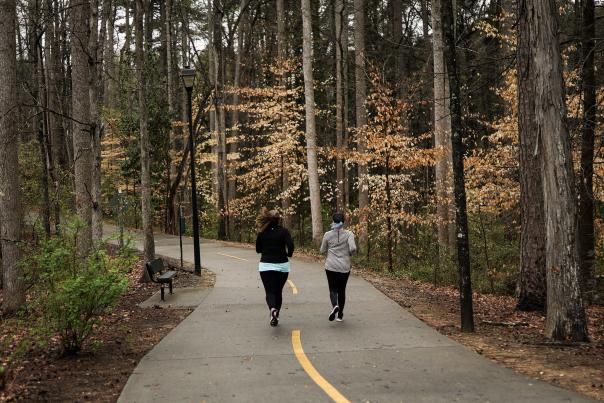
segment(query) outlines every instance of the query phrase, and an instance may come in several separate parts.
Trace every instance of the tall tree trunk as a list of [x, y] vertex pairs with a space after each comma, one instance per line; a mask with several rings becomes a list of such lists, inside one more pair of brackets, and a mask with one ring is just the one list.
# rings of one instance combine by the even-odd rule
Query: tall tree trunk
[[[355, 62], [355, 91], [356, 105], [357, 151], [361, 154], [366, 153], [366, 140], [363, 127], [367, 124], [367, 118], [365, 106], [365, 102], [367, 94], [366, 84], [365, 57], [365, 4], [364, 0], [354, 0], [354, 22]], [[367, 178], [368, 174], [368, 168], [366, 163], [360, 161], [358, 164], [358, 180], [360, 219], [361, 227], [359, 237], [359, 245], [363, 250], [367, 250], [368, 246], [367, 210], [369, 202], [369, 195]]]
[[[345, 149], [349, 149], [350, 145], [349, 134], [349, 98], [350, 100], [349, 91], [349, 33], [348, 24], [350, 12], [349, 8], [351, 3], [347, 0], [344, 0], [344, 5], [342, 17], [343, 24], [341, 26], [341, 37], [343, 41], [342, 45], [342, 81], [343, 103], [342, 120], [344, 129], [343, 136], [343, 144]], [[349, 181], [350, 175], [350, 169], [348, 165], [344, 163], [344, 205], [347, 211], [350, 207], [350, 185]]]
[[535, 124], [535, 95], [534, 57], [530, 40], [530, 33], [531, 27], [529, 21], [526, 0], [520, 0], [519, 4], [517, 60], [518, 72], [518, 122], [520, 146], [519, 152], [520, 174], [521, 241], [519, 274], [517, 287], [518, 301], [517, 308], [524, 311], [539, 310], [544, 310], [546, 302], [545, 235], [544, 206], [543, 201], [543, 186], [541, 174], [541, 159], [535, 151], [539, 148], [537, 128]]
[[45, 79], [44, 58], [41, 41], [37, 39], [35, 49], [37, 53], [36, 62], [36, 72], [38, 87], [37, 91], [38, 95], [38, 111], [41, 115], [41, 128], [38, 129], [36, 134], [38, 139], [42, 167], [41, 178], [43, 205], [44, 228], [47, 238], [51, 233], [51, 210], [50, 189], [49, 184], [51, 180], [50, 156], [47, 147], [48, 143], [47, 138], [49, 137], [47, 84]]
[[450, 86], [450, 95], [452, 146], [452, 153], [454, 184], [454, 195], [456, 211], [457, 255], [458, 259], [461, 314], [461, 327], [463, 332], [473, 332], [474, 328], [469, 245], [464, 169], [464, 147], [463, 143], [464, 131], [463, 126], [460, 93], [460, 84], [456, 54], [455, 22], [453, 0], [441, 0], [441, 13], [443, 30], [444, 58]]
[[429, 0], [421, 0], [421, 5], [420, 3], [421, 9], [422, 31], [423, 37], [426, 42], [428, 42], [429, 32], [429, 16], [430, 14], [428, 8]]
[[132, 35], [131, 8], [134, 0], [123, 0], [123, 4], [125, 9], [125, 21], [124, 25], [125, 35], [124, 43], [120, 57], [120, 84], [126, 88], [126, 104], [129, 111], [134, 110], [134, 89], [132, 89], [129, 80], [130, 72], [132, 64], [132, 51], [131, 53]]
[[[54, 31], [55, 27], [52, 11], [52, 4], [49, 0], [44, 4], [46, 16], [47, 14], [44, 47], [45, 59], [46, 63], [42, 65], [45, 94], [44, 99], [44, 117], [46, 127], [44, 141], [46, 168], [48, 172], [48, 177], [52, 182], [52, 188], [53, 196], [50, 202], [50, 206], [53, 213], [55, 231], [58, 232], [60, 223], [60, 204], [59, 191], [58, 168], [59, 160], [57, 159], [59, 153], [55, 151], [54, 141], [59, 138], [60, 126], [60, 118], [53, 113], [60, 109], [58, 103], [56, 91], [53, 92], [53, 86], [58, 86], [58, 82], [54, 81], [53, 65], [54, 57], [55, 36]], [[45, 60], [41, 55], [40, 59]]]
[[[189, 66], [189, 53], [188, 26], [188, 0], [180, 0], [180, 4], [181, 10], [180, 14], [181, 18], [181, 28], [180, 32], [181, 42], [181, 52], [182, 66]], [[186, 90], [185, 90], [183, 84], [179, 85], [181, 98], [181, 121], [186, 122], [187, 125], [182, 127], [182, 138], [186, 139], [188, 135], [188, 99]], [[183, 189], [186, 188], [186, 182], [181, 189], [181, 200], [183, 200]]]
[[42, 204], [41, 213], [42, 222], [46, 236], [50, 236], [50, 211], [51, 213], [48, 185], [48, 167], [46, 159], [45, 142], [46, 130], [47, 130], [45, 118], [46, 117], [45, 100], [45, 86], [43, 73], [42, 34], [44, 28], [40, 26], [42, 19], [41, 11], [37, 0], [30, 0], [28, 3], [28, 26], [29, 60], [31, 64], [31, 77], [34, 78], [31, 88], [31, 95], [34, 105], [32, 113], [31, 126], [33, 136], [38, 140], [42, 168], [40, 173], [41, 193]]
[[405, 76], [403, 54], [402, 35], [403, 37], [402, 28], [402, 18], [403, 0], [390, 0], [391, 16], [391, 25], [390, 29], [391, 37], [391, 43], [395, 60], [394, 78], [399, 88], [399, 96], [402, 96], [402, 89], [401, 82]]
[[[50, 47], [50, 55], [46, 70], [48, 75], [48, 98], [50, 113], [49, 120], [50, 122], [49, 127], [51, 148], [55, 171], [60, 167], [66, 170], [67, 166], [65, 135], [63, 123], [63, 119], [60, 114], [63, 110], [60, 99], [61, 91], [63, 87], [63, 73], [61, 60], [60, 31], [58, 12], [55, 7], [53, 0], [46, 0], [46, 9], [49, 16], [53, 16], [48, 20], [49, 28], [46, 33], [47, 42]], [[58, 189], [59, 183], [55, 182], [55, 193], [58, 197]], [[58, 226], [58, 219], [54, 224]]]
[[131, 0], [123, 0], [125, 11], [125, 28], [124, 26], [125, 31], [124, 35], [125, 35], [123, 50], [128, 53], [130, 52], [132, 40], [132, 33], [131, 16], [130, 12], [131, 12]]
[[153, 39], [153, 33], [154, 11], [154, 6], [155, 0], [144, 0], [145, 9], [144, 18], [144, 28], [145, 26], [144, 36], [143, 40], [144, 46], [145, 55], [150, 53], [152, 47]]
[[594, 266], [595, 258], [593, 173], [594, 145], [597, 106], [596, 101], [596, 87], [594, 61], [595, 45], [595, 7], [594, 0], [583, 0], [582, 45], [583, 66], [582, 72], [583, 108], [583, 123], [581, 139], [581, 154], [578, 192], [579, 234], [579, 252], [581, 260], [581, 270], [580, 274], [582, 294], [586, 303], [594, 298], [595, 284]]
[[226, 135], [225, 131], [226, 117], [224, 103], [224, 58], [222, 34], [223, 12], [222, 6], [220, 0], [213, 0], [214, 4], [213, 34], [214, 60], [214, 102], [216, 113], [217, 149], [217, 188], [219, 220], [218, 227], [218, 239], [226, 239], [227, 236], [226, 207]]
[[90, 77], [88, 50], [90, 35], [90, 0], [79, 0], [73, 2], [69, 10], [72, 30], [71, 42], [72, 72], [72, 119], [74, 174], [76, 205], [76, 213], [85, 226], [78, 232], [77, 239], [79, 256], [84, 257], [89, 253], [92, 243], [92, 178], [93, 160], [91, 130]]
[[[166, 65], [166, 86], [169, 118], [171, 122], [175, 118], [173, 106], [174, 102], [172, 76], [173, 78], [172, 53], [172, 0], [166, 0], [165, 7], [165, 25], [164, 29], [165, 33]], [[169, 131], [170, 148], [169, 153], [169, 176], [168, 181], [170, 185], [174, 183], [177, 173], [176, 158], [178, 151], [178, 137], [175, 129], [170, 126]], [[176, 234], [177, 220], [177, 209], [173, 198], [168, 197], [169, 202], [166, 208], [166, 232], [172, 234]]]
[[434, 87], [434, 146], [441, 152], [435, 165], [435, 174], [437, 206], [437, 231], [439, 254], [439, 263], [442, 267], [455, 246], [455, 209], [453, 205], [453, 186], [451, 130], [451, 123], [449, 81], [443, 53], [443, 33], [441, 9], [441, 1], [434, 1], [432, 7], [433, 47]]
[[[209, 120], [211, 136], [215, 143], [212, 147], [212, 152], [216, 158], [211, 163], [211, 167], [213, 182], [213, 190], [216, 200], [216, 206], [218, 209], [219, 197], [218, 158], [218, 146], [219, 140], [217, 136], [217, 112], [216, 103], [213, 101], [209, 111]], [[209, 43], [208, 60], [209, 80], [211, 88], [215, 89], [216, 85], [216, 57], [214, 43], [214, 21], [215, 17], [214, 12], [214, 0], [208, 0], [208, 27]]]
[[[276, 0], [277, 26], [277, 36], [278, 58], [283, 61], [287, 56], [287, 41], [285, 29], [286, 19], [284, 3], [284, 0]], [[287, 196], [282, 199], [282, 208], [284, 212], [283, 219], [285, 228], [292, 228], [291, 201], [291, 196]], [[282, 155], [282, 191], [285, 192], [290, 188], [289, 170], [287, 166], [289, 162], [286, 155]], [[280, 85], [285, 88], [285, 77], [282, 77]]]
[[[247, 10], [243, 10], [248, 0], [241, 0], [239, 10], [241, 17], [237, 30], [237, 52], [235, 58], [235, 62], [233, 80], [233, 87], [236, 89], [232, 99], [233, 105], [232, 116], [231, 116], [233, 131], [232, 129], [233, 136], [229, 151], [234, 155], [238, 153], [239, 120], [239, 102], [240, 97], [238, 92], [241, 84], [241, 66], [244, 49], [244, 28], [247, 24]], [[235, 167], [229, 165], [228, 198], [229, 205], [237, 196], [237, 173]], [[233, 221], [229, 216], [229, 238], [230, 240], [236, 229]]]
[[0, 72], [0, 116], [0, 245], [2, 256], [2, 272], [3, 302], [2, 309], [5, 314], [14, 314], [25, 302], [25, 291], [22, 270], [19, 265], [21, 234], [21, 211], [19, 175], [15, 174], [19, 172], [19, 162], [18, 158], [19, 140], [17, 118], [18, 108], [17, 103], [16, 34], [15, 30], [17, 26], [15, 0], [0, 0]]
[[90, 135], [92, 139], [92, 152], [93, 156], [92, 179], [92, 237], [93, 243], [97, 244], [101, 241], [103, 232], [101, 197], [101, 105], [100, 97], [103, 86], [102, 81], [102, 63], [99, 63], [99, 51], [102, 51], [103, 45], [99, 47], [99, 43], [104, 41], [104, 30], [102, 30], [102, 35], [99, 39], [99, 23], [98, 18], [99, 4], [99, 0], [91, 0], [90, 23], [91, 31], [88, 48], [89, 74], [90, 83], [89, 85], [90, 107]]
[[386, 211], [387, 233], [387, 256], [388, 270], [390, 273], [394, 273], [393, 260], [393, 236], [392, 213], [391, 202], [392, 200], [390, 182], [391, 182], [390, 175], [390, 153], [388, 152], [385, 157], [385, 181], [386, 203]]
[[[155, 253], [153, 227], [153, 213], [151, 201], [150, 154], [150, 146], [148, 128], [148, 115], [146, 103], [146, 75], [145, 58], [143, 46], [144, 31], [143, 26], [144, 15], [146, 11], [145, 6], [145, 0], [135, 0], [135, 15], [136, 67], [138, 82], [138, 98], [140, 133], [141, 185], [141, 208], [144, 237], [144, 258], [148, 261], [154, 259]], [[148, 276], [147, 271], [143, 269], [142, 281], [148, 281]]]
[[317, 155], [316, 142], [315, 107], [314, 92], [313, 67], [313, 39], [310, 0], [301, 0], [301, 5], [303, 25], [303, 64], [305, 96], [306, 128], [306, 142], [309, 186], [311, 210], [312, 230], [312, 235], [314, 243], [318, 245], [322, 239], [323, 231], [321, 208], [320, 190]]
[[530, 26], [530, 42], [533, 47], [536, 96], [535, 106], [536, 128], [540, 138], [544, 195], [546, 234], [547, 310], [545, 335], [554, 340], [584, 341], [588, 340], [586, 319], [579, 282], [580, 268], [577, 233], [578, 220], [576, 207], [575, 188], [569, 132], [566, 123], [566, 107], [564, 97], [562, 60], [559, 45], [559, 28], [557, 18], [557, 6], [555, 0], [546, 0], [539, 2], [533, 2], [520, 9], [527, 13]]
[[106, 38], [103, 53], [103, 62], [105, 74], [104, 83], [104, 105], [109, 108], [114, 108], [116, 105], [117, 90], [116, 85], [117, 76], [114, 50], [115, 44], [115, 24], [117, 4], [116, 4], [115, 0], [104, 0], [105, 27], [104, 25]]
[[335, 34], [336, 88], [336, 144], [338, 155], [336, 159], [336, 185], [337, 183], [336, 203], [338, 211], [344, 211], [345, 206], [346, 190], [344, 161], [343, 156], [347, 146], [344, 142], [345, 133], [347, 129], [344, 116], [347, 112], [344, 108], [344, 62], [344, 49], [347, 45], [347, 38], [343, 36], [343, 24], [348, 23], [344, 0], [336, 0], [334, 9], [335, 17]]

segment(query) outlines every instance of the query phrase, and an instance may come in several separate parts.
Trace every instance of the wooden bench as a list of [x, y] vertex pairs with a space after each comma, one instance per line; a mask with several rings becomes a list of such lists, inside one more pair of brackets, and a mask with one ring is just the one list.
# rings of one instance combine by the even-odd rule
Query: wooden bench
[[152, 281], [160, 284], [161, 296], [161, 300], [164, 301], [164, 285], [167, 284], [169, 285], [169, 293], [173, 295], [173, 278], [177, 275], [176, 271], [168, 271], [164, 272], [165, 268], [163, 260], [160, 258], [158, 258], [153, 260], [146, 263], [145, 266]]

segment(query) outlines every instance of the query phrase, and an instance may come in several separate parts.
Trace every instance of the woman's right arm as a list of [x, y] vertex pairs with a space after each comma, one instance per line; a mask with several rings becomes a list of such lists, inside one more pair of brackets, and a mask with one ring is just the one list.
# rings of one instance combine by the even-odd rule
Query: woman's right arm
[[294, 249], [294, 245], [292, 237], [290, 233], [286, 228], [285, 230], [285, 236], [286, 240], [287, 252], [288, 257], [292, 257], [293, 255]]

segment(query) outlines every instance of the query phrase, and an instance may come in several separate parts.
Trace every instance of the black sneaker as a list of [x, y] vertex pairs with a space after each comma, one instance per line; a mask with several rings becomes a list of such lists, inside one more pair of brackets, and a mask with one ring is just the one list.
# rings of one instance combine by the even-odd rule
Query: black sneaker
[[271, 315], [270, 324], [273, 328], [274, 327], [278, 325], [278, 312], [277, 310], [273, 308], [271, 311]]
[[336, 321], [341, 322], [343, 321], [343, 312], [339, 312], [338, 316], [336, 320]]
[[336, 317], [339, 311], [339, 307], [336, 305], [332, 310], [329, 316], [329, 321], [333, 321]]

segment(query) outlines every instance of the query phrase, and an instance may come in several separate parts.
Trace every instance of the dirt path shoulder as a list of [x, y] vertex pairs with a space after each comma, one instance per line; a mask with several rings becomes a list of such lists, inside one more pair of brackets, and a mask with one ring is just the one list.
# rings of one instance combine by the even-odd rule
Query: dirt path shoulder
[[474, 303], [476, 332], [472, 334], [462, 333], [459, 326], [459, 300], [458, 291], [452, 287], [440, 287], [374, 272], [370, 270], [358, 270], [357, 273], [398, 304], [411, 312], [417, 317], [440, 332], [498, 363], [533, 378], [542, 380], [561, 387], [579, 392], [596, 399], [604, 401], [604, 306], [590, 306], [587, 310], [591, 343], [571, 346], [549, 344], [544, 336], [545, 316], [540, 313], [515, 311], [515, 298], [505, 296], [474, 294]]
[[[115, 402], [129, 377], [141, 358], [149, 351], [167, 334], [192, 312], [192, 309], [141, 308], [137, 305], [159, 290], [157, 284], [153, 283], [142, 284], [138, 282], [142, 268], [142, 262], [138, 262], [129, 275], [129, 283], [127, 291], [120, 299], [116, 308], [109, 314], [104, 316], [92, 339], [85, 347], [85, 350], [75, 357], [60, 357], [57, 343], [53, 341], [45, 348], [31, 348], [23, 352], [16, 352], [21, 346], [19, 337], [13, 338], [14, 335], [25, 334], [24, 324], [13, 320], [4, 321], [0, 326], [0, 346], [7, 346], [0, 358], [8, 369], [6, 376], [6, 385], [4, 391], [0, 391], [0, 401]], [[180, 271], [175, 281], [175, 291], [180, 287], [213, 287], [215, 275], [204, 270], [201, 278], [185, 271]], [[10, 354], [15, 357], [12, 363], [5, 362]]]

